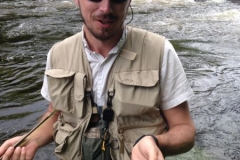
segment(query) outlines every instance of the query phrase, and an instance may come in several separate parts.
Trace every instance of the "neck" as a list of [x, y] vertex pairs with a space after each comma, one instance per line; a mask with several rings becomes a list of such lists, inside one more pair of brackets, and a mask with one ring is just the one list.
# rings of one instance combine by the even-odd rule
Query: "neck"
[[90, 49], [95, 52], [100, 54], [104, 57], [107, 57], [108, 54], [112, 48], [116, 46], [120, 39], [121, 39], [124, 28], [123, 25], [115, 34], [114, 36], [106, 40], [102, 40], [98, 39], [91, 34], [86, 28], [85, 26], [84, 29], [85, 39], [86, 39]]

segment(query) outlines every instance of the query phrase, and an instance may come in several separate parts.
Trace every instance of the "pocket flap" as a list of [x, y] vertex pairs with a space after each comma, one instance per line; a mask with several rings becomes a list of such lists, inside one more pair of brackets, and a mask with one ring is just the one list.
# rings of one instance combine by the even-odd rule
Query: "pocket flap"
[[57, 145], [56, 149], [55, 147], [55, 152], [57, 153], [61, 153], [65, 151], [67, 146], [67, 142], [68, 144], [67, 140], [71, 133], [70, 130], [71, 132], [72, 128], [69, 124], [64, 124], [66, 125], [62, 126], [60, 130], [58, 130], [55, 136], [55, 142]]
[[118, 82], [126, 85], [141, 86], [146, 87], [150, 87], [155, 86], [159, 79], [159, 77], [158, 70], [147, 70], [145, 71], [138, 71], [126, 72], [122, 72], [114, 74], [114, 79]]
[[80, 101], [82, 101], [84, 97], [84, 95], [86, 84], [86, 75], [83, 73], [78, 72], [78, 73], [75, 74], [74, 81], [74, 96], [75, 100]]
[[75, 73], [74, 71], [65, 70], [61, 69], [53, 69], [45, 71], [45, 74], [52, 77], [56, 78], [60, 78], [69, 77], [73, 76]]
[[73, 127], [66, 123], [63, 127], [62, 125], [61, 127], [57, 132], [55, 136], [55, 141], [58, 145], [59, 144], [65, 143], [65, 142], [67, 138], [71, 133], [71, 132], [73, 129]]

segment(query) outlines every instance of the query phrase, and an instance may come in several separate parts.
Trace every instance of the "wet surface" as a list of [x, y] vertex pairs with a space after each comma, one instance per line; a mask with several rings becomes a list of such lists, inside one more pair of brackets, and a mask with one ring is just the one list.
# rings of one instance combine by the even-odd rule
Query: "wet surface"
[[[163, 1], [157, 0], [133, 0], [132, 5], [134, 13], [134, 19], [129, 25], [149, 30], [165, 36], [172, 42], [178, 53], [183, 65], [195, 95], [189, 102], [191, 107], [191, 113], [197, 128], [197, 134], [195, 147], [189, 153], [174, 157], [170, 157], [166, 159], [214, 159], [221, 160], [240, 159], [240, 101], [239, 97], [240, 93], [240, 86], [239, 82], [240, 78], [240, 37], [240, 8], [239, 1], [235, 0], [167, 0]], [[40, 92], [45, 67], [46, 55], [51, 46], [58, 41], [76, 33], [81, 30], [82, 22], [79, 16], [79, 12], [76, 7], [73, 1], [49, 1], [45, 0], [31, 1], [27, 0], [23, 1], [0, 1], [0, 91], [0, 143], [9, 138], [27, 131], [33, 127], [47, 108], [47, 102], [41, 97]], [[55, 159], [53, 144], [39, 150], [35, 159]], [[130, 21], [131, 16], [130, 10], [126, 21]]]

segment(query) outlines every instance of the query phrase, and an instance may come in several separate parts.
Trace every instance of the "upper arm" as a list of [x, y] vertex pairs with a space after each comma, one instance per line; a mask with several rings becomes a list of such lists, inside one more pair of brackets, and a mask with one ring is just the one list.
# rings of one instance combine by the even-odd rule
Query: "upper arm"
[[192, 120], [190, 114], [189, 107], [187, 101], [184, 102], [177, 106], [168, 110], [162, 110], [163, 113], [165, 117], [168, 124], [169, 128], [170, 129], [175, 126], [184, 124], [189, 126], [190, 127], [195, 131], [195, 128]]
[[185, 73], [184, 69], [178, 56], [175, 50], [169, 41], [166, 40], [166, 42], [164, 48], [164, 52], [162, 65], [160, 69], [161, 73], [160, 72], [160, 77], [161, 105], [161, 109], [164, 110], [168, 110], [182, 103], [187, 100], [193, 96], [193, 92], [191, 88]]
[[[44, 98], [50, 102], [51, 101], [48, 89], [48, 85], [47, 76], [48, 75], [44, 74], [43, 85], [41, 89], [41, 94]], [[45, 71], [50, 70], [51, 68], [50, 61], [51, 49], [48, 53], [47, 58]]]
[[[47, 111], [49, 113], [51, 113], [55, 110], [51, 102], [49, 102], [49, 105]], [[56, 111], [54, 114], [56, 118], [57, 118], [60, 113], [60, 111]]]
[[48, 116], [54, 112], [54, 110], [55, 112], [48, 121], [50, 121], [48, 122], [54, 124], [57, 120], [59, 115], [61, 112], [57, 110], [56, 111], [55, 110], [55, 109], [50, 101], [47, 109], [47, 110], [44, 115], [43, 115], [41, 119], [43, 120], [44, 119]]

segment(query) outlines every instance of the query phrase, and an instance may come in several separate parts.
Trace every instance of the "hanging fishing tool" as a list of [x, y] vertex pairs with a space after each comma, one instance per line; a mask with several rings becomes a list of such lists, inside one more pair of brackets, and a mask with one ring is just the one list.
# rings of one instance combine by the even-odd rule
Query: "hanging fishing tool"
[[[15, 148], [19, 146], [22, 147], [27, 141], [27, 139], [25, 138], [27, 138], [37, 129], [45, 122], [58, 110], [54, 110], [53, 112], [44, 119], [36, 126], [32, 129], [23, 137], [16, 143], [15, 144], [13, 147]], [[0, 156], [0, 160], [2, 160], [3, 156], [1, 158]]]
[[106, 150], [105, 146], [106, 148], [106, 140], [107, 142], [110, 136], [108, 130], [109, 124], [112, 120], [113, 122], [114, 112], [112, 108], [112, 100], [114, 96], [115, 92], [113, 91], [110, 92], [109, 90], [108, 94], [107, 105], [107, 109], [106, 107], [103, 111], [103, 117], [104, 129], [104, 133], [102, 145], [102, 151], [105, 151]]

